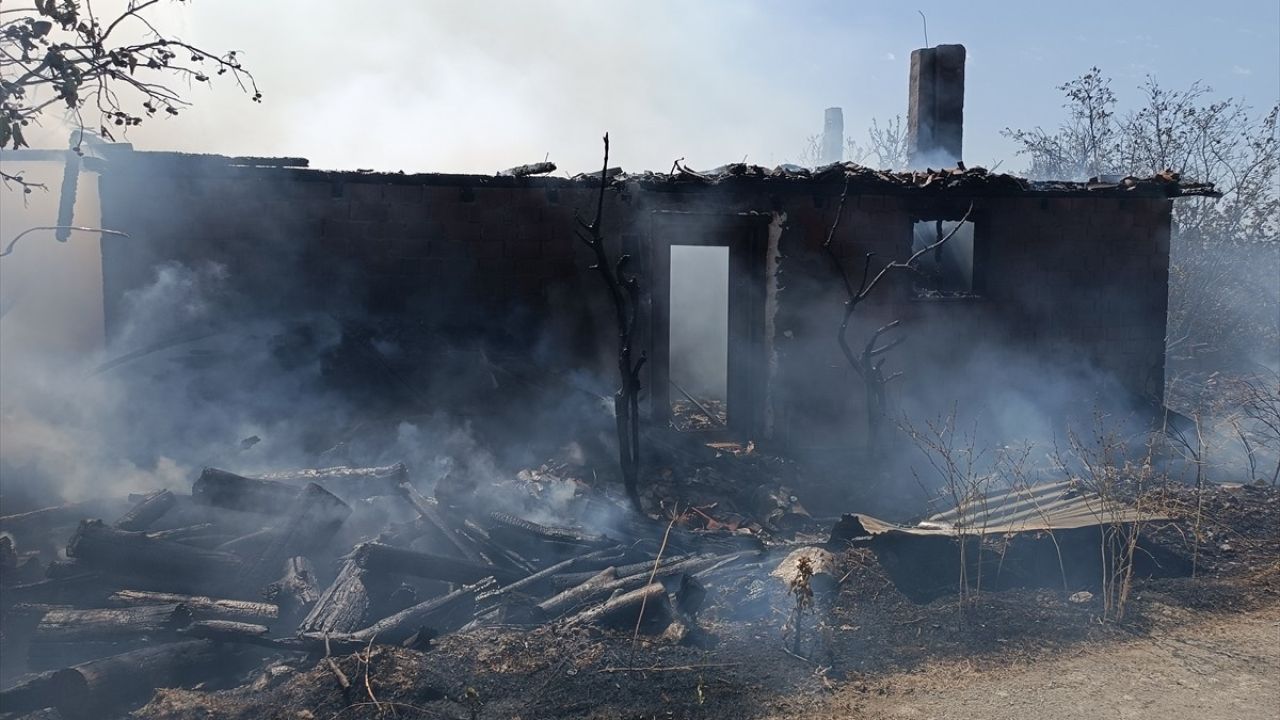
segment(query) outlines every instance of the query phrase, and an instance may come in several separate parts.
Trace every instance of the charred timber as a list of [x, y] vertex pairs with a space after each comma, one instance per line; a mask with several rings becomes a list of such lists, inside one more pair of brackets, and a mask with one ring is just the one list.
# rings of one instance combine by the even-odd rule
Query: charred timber
[[694, 556], [655, 569], [651, 568], [623, 577], [616, 577], [616, 569], [612, 568], [539, 604], [538, 608], [549, 617], [556, 617], [575, 610], [616, 593], [629, 593], [658, 580], [664, 580], [694, 573], [716, 563], [721, 559], [715, 556]]
[[130, 532], [108, 527], [99, 520], [88, 520], [82, 522], [67, 547], [67, 555], [83, 562], [92, 569], [131, 576], [146, 577], [164, 585], [184, 586], [215, 584], [234, 576], [240, 565], [240, 559], [234, 555], [152, 538], [141, 532]]
[[440, 510], [438, 502], [424, 496], [409, 482], [401, 483], [400, 490], [402, 496], [414, 509], [419, 515], [422, 522], [422, 528], [431, 535], [433, 540], [453, 548], [458, 556], [474, 562], [483, 562], [483, 557], [469, 542], [458, 534], [455, 527], [446, 520]]
[[315, 605], [299, 626], [299, 633], [334, 634], [347, 634], [366, 626], [368, 617], [375, 600], [377, 583], [372, 574], [353, 559], [349, 559], [333, 582], [321, 595]]
[[629, 629], [638, 625], [642, 631], [659, 632], [667, 627], [673, 618], [672, 608], [665, 588], [662, 583], [656, 582], [617, 596], [597, 607], [582, 611], [566, 620], [567, 625], [591, 624], [606, 627]]
[[115, 523], [116, 528], [128, 531], [143, 531], [158, 520], [177, 504], [177, 497], [167, 489], [149, 495], [135, 506]]
[[301, 490], [288, 484], [267, 480], [253, 479], [215, 468], [205, 468], [192, 487], [192, 499], [199, 504], [245, 512], [274, 515], [283, 515], [291, 510]]
[[617, 581], [616, 568], [610, 567], [601, 571], [586, 581], [565, 590], [542, 602], [537, 605], [538, 610], [546, 617], [556, 617], [587, 603], [593, 598], [607, 595], [610, 591], [609, 586]]
[[516, 582], [527, 575], [518, 571], [441, 556], [393, 547], [377, 543], [364, 543], [357, 547], [352, 556], [353, 560], [362, 568], [375, 572], [399, 575], [405, 575], [465, 584], [474, 583], [492, 575], [501, 583]]
[[229, 599], [220, 599], [203, 596], [132, 590], [120, 590], [107, 597], [107, 604], [116, 607], [133, 607], [172, 603], [182, 604], [188, 610], [193, 620], [220, 620], [269, 622], [278, 619], [280, 611], [276, 605], [258, 602]]
[[543, 590], [550, 585], [554, 576], [588, 566], [596, 566], [588, 575], [594, 575], [601, 569], [600, 565], [607, 567], [610, 562], [617, 559], [616, 551], [611, 549], [603, 549], [560, 562], [512, 583], [482, 594], [478, 599], [478, 604], [482, 607], [491, 607], [516, 594], [532, 594]]
[[351, 635], [349, 639], [365, 643], [376, 642], [387, 644], [401, 644], [424, 629], [429, 631], [434, 636], [453, 631], [470, 621], [475, 612], [477, 595], [495, 585], [490, 578], [485, 582], [463, 588], [405, 609]]
[[76, 720], [108, 716], [110, 711], [126, 704], [145, 700], [154, 689], [195, 684], [213, 677], [227, 669], [227, 650], [209, 641], [194, 640], [148, 647], [77, 665], [54, 673], [51, 678], [52, 694], [48, 701], [65, 719]]
[[191, 622], [191, 612], [179, 602], [165, 604], [103, 609], [53, 609], [45, 613], [36, 627], [33, 642], [46, 643], [72, 643], [84, 641], [109, 641], [122, 638], [148, 637], [168, 634]]
[[[553, 580], [553, 585], [558, 589], [570, 588], [578, 585], [594, 576], [597, 572], [591, 571], [557, 574]], [[654, 569], [655, 563], [653, 559], [614, 567], [617, 577], [627, 577], [640, 573], [649, 572]], [[670, 567], [675, 564], [690, 559], [685, 555], [676, 555], [662, 561], [658, 566], [660, 571]]]

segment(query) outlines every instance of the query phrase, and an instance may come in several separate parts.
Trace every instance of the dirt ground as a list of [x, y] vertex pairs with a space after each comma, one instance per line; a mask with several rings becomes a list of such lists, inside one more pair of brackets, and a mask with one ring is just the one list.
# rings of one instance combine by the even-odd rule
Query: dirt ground
[[1079, 647], [1050, 658], [1008, 667], [976, 669], [971, 662], [954, 660], [929, 664], [918, 671], [879, 679], [876, 690], [841, 687], [829, 699], [788, 706], [771, 718], [855, 718], [869, 720], [1018, 720], [1034, 717], [1049, 720], [1131, 719], [1189, 717], [1201, 720], [1273, 720], [1280, 717], [1280, 605], [1249, 612], [1204, 618], [1172, 607], [1161, 608], [1163, 617], [1147, 634], [1131, 641]]

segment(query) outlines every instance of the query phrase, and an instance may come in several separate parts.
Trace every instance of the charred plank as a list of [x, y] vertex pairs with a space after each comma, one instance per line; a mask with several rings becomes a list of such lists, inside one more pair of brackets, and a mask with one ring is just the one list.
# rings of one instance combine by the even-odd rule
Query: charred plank
[[130, 510], [115, 523], [116, 528], [128, 531], [139, 531], [144, 530], [158, 520], [177, 504], [177, 500], [174, 494], [166, 489], [149, 495]]

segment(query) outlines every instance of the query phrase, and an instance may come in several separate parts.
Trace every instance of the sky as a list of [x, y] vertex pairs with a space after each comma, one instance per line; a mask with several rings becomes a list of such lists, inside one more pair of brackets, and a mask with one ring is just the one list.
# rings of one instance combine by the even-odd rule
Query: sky
[[[210, 50], [238, 49], [265, 96], [262, 104], [252, 103], [229, 82], [189, 90], [194, 107], [177, 118], [146, 122], [127, 137], [139, 148], [245, 155], [300, 156], [323, 168], [486, 173], [548, 158], [570, 173], [598, 168], [601, 134], [611, 132], [614, 164], [632, 171], [669, 169], [678, 157], [701, 169], [743, 160], [768, 166], [798, 159], [808, 136], [821, 132], [824, 107], [843, 107], [847, 134], [861, 140], [871, 119], [905, 115], [910, 51], [926, 44], [919, 9], [927, 18], [928, 44], [963, 43], [967, 48], [965, 157], [968, 163], [1016, 171], [1025, 165], [1000, 129], [1056, 125], [1062, 113], [1057, 86], [1098, 64], [1111, 78], [1121, 101], [1132, 98], [1148, 73], [1172, 88], [1202, 80], [1222, 96], [1243, 97], [1261, 109], [1280, 98], [1280, 3], [1275, 0], [1228, 2], [995, 2], [839, 2], [824, 0], [652, 0], [622, 3], [581, 0], [385, 0], [367, 4], [318, 0], [197, 0], [162, 4], [151, 17], [161, 30]], [[32, 136], [51, 145], [66, 134], [54, 121]]]

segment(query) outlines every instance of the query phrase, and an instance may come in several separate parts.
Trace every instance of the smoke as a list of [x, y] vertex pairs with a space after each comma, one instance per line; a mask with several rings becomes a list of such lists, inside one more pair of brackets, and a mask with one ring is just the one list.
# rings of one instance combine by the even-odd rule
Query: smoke
[[727, 247], [677, 246], [671, 250], [671, 321], [670, 325], [671, 379], [696, 397], [725, 400], [727, 387], [729, 251]]

